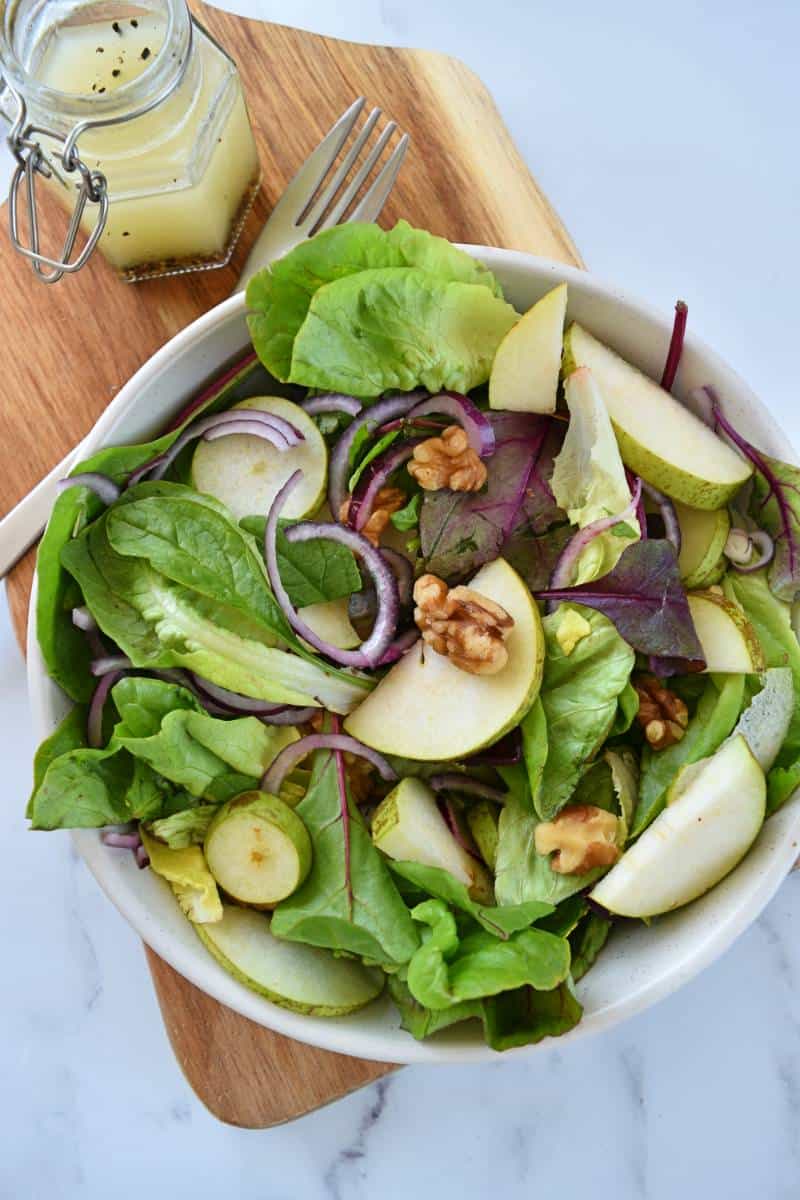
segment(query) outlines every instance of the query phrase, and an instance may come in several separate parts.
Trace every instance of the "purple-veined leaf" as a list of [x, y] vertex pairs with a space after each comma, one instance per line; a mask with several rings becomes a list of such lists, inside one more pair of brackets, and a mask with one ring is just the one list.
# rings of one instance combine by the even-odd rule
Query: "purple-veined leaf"
[[600, 611], [613, 622], [621, 636], [635, 649], [645, 654], [665, 659], [678, 659], [703, 662], [703, 654], [692, 620], [673, 547], [665, 539], [651, 539], [635, 543], [626, 549], [615, 568], [603, 577], [573, 588], [539, 590], [538, 599], [569, 601], [586, 605]]

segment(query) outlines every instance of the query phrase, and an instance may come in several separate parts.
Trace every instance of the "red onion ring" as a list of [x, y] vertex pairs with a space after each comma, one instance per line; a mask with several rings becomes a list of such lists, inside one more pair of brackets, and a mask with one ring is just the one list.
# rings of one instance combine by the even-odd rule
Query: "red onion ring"
[[758, 530], [751, 531], [741, 530], [747, 537], [751, 546], [756, 548], [756, 553], [745, 563], [738, 562], [733, 558], [726, 554], [734, 570], [742, 574], [748, 574], [756, 572], [771, 562], [775, 552], [775, 544], [773, 539], [766, 531]]
[[119, 497], [122, 489], [107, 475], [97, 472], [83, 472], [68, 477], [59, 481], [57, 485], [58, 494], [76, 486], [83, 486], [90, 490], [107, 506], [113, 504]]
[[185, 424], [198, 410], [202, 408], [217, 395], [242, 372], [251, 365], [257, 362], [257, 354], [253, 351], [248, 353], [219, 376], [200, 393], [191, 400], [164, 429], [164, 434], [172, 432]]
[[419, 417], [438, 414], [453, 418], [464, 430], [471, 446], [482, 459], [494, 453], [496, 442], [494, 429], [485, 414], [479, 410], [469, 398], [458, 393], [442, 392], [419, 403], [408, 413], [407, 419], [410, 423]]
[[190, 677], [197, 691], [231, 711], [242, 713], [246, 715], [263, 716], [281, 711], [288, 706], [249, 698], [222, 687], [191, 672]]
[[507, 792], [457, 772], [450, 772], [431, 776], [428, 781], [434, 791], [454, 791], [484, 799], [492, 800], [501, 803], [507, 798]]
[[319, 733], [308, 735], [285, 747], [277, 756], [263, 777], [260, 785], [261, 789], [274, 794], [278, 794], [286, 776], [302, 758], [314, 751], [322, 749], [347, 752], [366, 759], [376, 768], [383, 779], [388, 782], [397, 782], [398, 776], [385, 758], [353, 737], [339, 733]]
[[305, 707], [298, 707], [287, 705], [282, 711], [278, 711], [268, 714], [260, 715], [258, 719], [265, 725], [286, 726], [303, 724], [312, 720], [314, 716], [323, 711], [320, 707], [311, 706]]
[[89, 748], [101, 749], [103, 743], [102, 728], [105, 703], [112, 688], [124, 675], [123, 671], [119, 670], [110, 672], [101, 678], [95, 690], [90, 703], [87, 720], [87, 741]]
[[354, 397], [339, 393], [328, 393], [328, 394], [312, 397], [302, 402], [301, 406], [308, 415], [312, 416], [329, 413], [344, 413], [352, 417], [356, 417], [361, 413], [363, 406], [361, 402]]
[[470, 756], [468, 761], [472, 765], [499, 766], [514, 765], [522, 761], [522, 741], [519, 726], [486, 749]]
[[638, 507], [642, 489], [642, 481], [637, 477], [631, 501], [620, 513], [593, 522], [577, 532], [567, 544], [558, 559], [551, 578], [549, 590], [558, 590], [570, 587], [574, 568], [582, 552], [595, 537], [621, 522], [625, 521], [635, 514]]
[[328, 485], [328, 502], [332, 515], [336, 519], [348, 495], [347, 481], [350, 475], [349, 457], [351, 449], [360, 431], [364, 428], [372, 432], [393, 418], [405, 415], [419, 400], [421, 396], [420, 391], [389, 397], [379, 401], [356, 417], [338, 439], [330, 455]]
[[454, 804], [451, 797], [448, 796], [438, 800], [438, 808], [450, 832], [457, 844], [471, 856], [479, 861], [484, 862], [475, 846], [470, 844], [463, 834]]
[[393, 571], [397, 580], [400, 603], [405, 606], [410, 604], [413, 595], [414, 570], [411, 561], [398, 551], [387, 547], [380, 547], [380, 553], [389, 564]]
[[71, 616], [73, 625], [77, 628], [85, 632], [95, 631], [98, 627], [96, 622], [89, 610], [86, 606], [72, 608]]
[[682, 538], [680, 526], [672, 500], [660, 491], [643, 481], [641, 481], [642, 490], [658, 505], [663, 522], [666, 538], [673, 547], [677, 557], [680, 553]]
[[126, 833], [111, 829], [103, 829], [100, 834], [101, 842], [105, 845], [117, 848], [135, 851], [142, 843], [138, 832], [132, 832]]
[[376, 665], [380, 667], [386, 666], [395, 662], [405, 655], [418, 641], [420, 636], [418, 629], [413, 628], [395, 638]]
[[[137, 481], [149, 473], [151, 480], [160, 480], [185, 446], [191, 441], [219, 429], [217, 436], [223, 436], [223, 429], [230, 434], [246, 432], [268, 441], [281, 451], [302, 442], [305, 437], [284, 418], [254, 409], [243, 410], [231, 410], [201, 418], [179, 435], [168, 450], [151, 461], [148, 470], [141, 467], [136, 471]], [[245, 430], [238, 428], [244, 424], [252, 427]]]
[[320, 538], [338, 542], [348, 547], [360, 560], [374, 583], [378, 607], [375, 623], [370, 635], [357, 650], [343, 650], [324, 641], [302, 619], [293, 605], [280, 578], [276, 542], [279, 516], [291, 492], [303, 477], [302, 471], [296, 469], [276, 495], [268, 515], [265, 532], [265, 558], [270, 585], [278, 603], [295, 632], [318, 651], [341, 666], [374, 667], [388, 648], [395, 634], [399, 610], [399, 598], [397, 581], [391, 569], [380, 553], [362, 534], [338, 524], [313, 522], [304, 522], [287, 527], [284, 532], [289, 544]]
[[90, 667], [91, 674], [98, 678], [106, 675], [111, 672], [115, 672], [125, 671], [131, 669], [133, 665], [131, 661], [127, 656], [120, 654], [114, 655], [106, 655], [96, 658], [91, 662]]
[[[350, 527], [360, 531], [365, 527], [371, 515], [376, 496], [393, 473], [413, 455], [414, 448], [422, 439], [416, 438], [405, 441], [400, 446], [392, 446], [370, 463], [364, 471], [357, 483], [348, 507], [347, 522]], [[331, 514], [335, 517], [338, 515], [338, 511]]]

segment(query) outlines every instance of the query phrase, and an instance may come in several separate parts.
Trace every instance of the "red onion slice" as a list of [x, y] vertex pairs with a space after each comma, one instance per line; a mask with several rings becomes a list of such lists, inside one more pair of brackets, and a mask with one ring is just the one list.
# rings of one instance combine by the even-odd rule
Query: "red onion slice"
[[277, 756], [263, 777], [260, 785], [261, 789], [274, 794], [278, 794], [286, 776], [302, 758], [317, 750], [324, 749], [351, 753], [367, 760], [376, 768], [383, 779], [388, 782], [396, 782], [399, 777], [384, 757], [351, 736], [339, 733], [319, 733], [308, 735], [284, 748]]
[[304, 440], [303, 434], [283, 418], [255, 409], [242, 410], [231, 410], [201, 418], [179, 435], [170, 448], [150, 463], [149, 472], [140, 467], [135, 474], [140, 479], [148, 472], [152, 480], [160, 480], [185, 446], [194, 440], [212, 431], [219, 430], [218, 436], [222, 436], [223, 429], [232, 434], [243, 432], [239, 427], [244, 423], [252, 427], [244, 431], [267, 440], [279, 450], [284, 450]]
[[447, 796], [438, 800], [438, 808], [451, 834], [460, 847], [472, 857], [482, 862], [483, 860], [477, 850], [476, 846], [468, 841], [464, 835], [459, 821], [457, 811], [451, 797]]
[[264, 716], [285, 709], [286, 705], [272, 703], [246, 697], [215, 684], [208, 680], [192, 672], [191, 680], [197, 690], [216, 702], [232, 711], [240, 712], [246, 715]]
[[88, 488], [107, 506], [113, 504], [119, 497], [122, 489], [107, 475], [97, 472], [83, 472], [68, 477], [59, 481], [57, 485], [57, 492], [60, 493], [76, 486], [82, 486]]
[[259, 421], [242, 418], [231, 418], [229, 421], [207, 431], [203, 436], [203, 440], [210, 442], [234, 435], [243, 435], [260, 437], [271, 442], [278, 449], [283, 451], [289, 448], [289, 444], [281, 431]]
[[103, 829], [99, 835], [103, 844], [111, 847], [135, 851], [142, 843], [138, 832], [122, 832], [112, 829]]
[[381, 547], [379, 552], [389, 564], [393, 571], [397, 580], [399, 597], [402, 606], [410, 605], [413, 595], [414, 570], [412, 563], [402, 553], [388, 547]]
[[[415, 438], [404, 442], [400, 445], [391, 447], [371, 462], [364, 471], [357, 483], [348, 508], [347, 523], [352, 528], [361, 532], [369, 520], [376, 497], [393, 473], [413, 455], [414, 448], [423, 439]], [[338, 511], [331, 514], [338, 517]]]
[[106, 655], [96, 658], [91, 662], [90, 667], [91, 674], [98, 678], [106, 675], [111, 672], [118, 672], [131, 669], [133, 664], [127, 656], [120, 654], [114, 655]]
[[285, 528], [285, 537], [291, 544], [320, 538], [338, 542], [346, 546], [359, 558], [375, 586], [378, 609], [374, 626], [369, 638], [356, 650], [343, 650], [324, 641], [302, 619], [293, 605], [280, 578], [276, 542], [279, 516], [291, 492], [304, 476], [298, 469], [289, 478], [276, 495], [269, 512], [265, 533], [265, 557], [269, 581], [278, 603], [295, 632], [318, 651], [340, 665], [364, 668], [375, 666], [388, 648], [395, 634], [399, 612], [399, 598], [397, 581], [391, 569], [380, 553], [362, 534], [338, 524], [313, 522], [304, 522]]
[[355, 418], [361, 413], [363, 406], [361, 402], [354, 397], [339, 393], [328, 393], [328, 394], [312, 397], [303, 402], [301, 406], [308, 415], [312, 416], [330, 413], [343, 413]]
[[283, 726], [300, 725], [310, 721], [323, 710], [317, 706], [301, 707], [287, 706], [282, 710], [268, 714], [260, 715], [258, 719], [265, 725]]
[[661, 380], [661, 387], [668, 391], [672, 389], [682, 355], [688, 314], [688, 308], [684, 301], [678, 300], [675, 306], [675, 313], [672, 333], [667, 356]]
[[123, 670], [109, 672], [101, 678], [95, 690], [90, 703], [87, 720], [87, 742], [90, 748], [100, 749], [103, 743], [102, 730], [105, 703], [112, 688], [124, 674]]
[[472, 447], [482, 459], [494, 453], [496, 442], [494, 430], [486, 415], [478, 409], [468, 397], [457, 393], [443, 392], [419, 402], [408, 414], [406, 419], [412, 423], [416, 418], [435, 414], [448, 416], [462, 426]]
[[328, 501], [332, 516], [336, 519], [340, 510], [348, 495], [347, 482], [350, 476], [350, 451], [361, 430], [365, 428], [371, 433], [393, 418], [403, 416], [421, 399], [420, 391], [389, 397], [379, 401], [356, 417], [338, 439], [330, 455], [328, 485]]
[[575, 566], [582, 552], [595, 537], [636, 514], [642, 490], [642, 481], [637, 477], [632, 498], [628, 505], [618, 514], [603, 518], [589, 524], [575, 534], [566, 545], [557, 562], [550, 581], [550, 590], [558, 590], [570, 587]]
[[507, 797], [507, 792], [457, 772], [450, 772], [431, 776], [428, 782], [434, 791], [454, 791], [484, 799], [488, 799], [502, 803]]
[[[733, 528], [730, 532], [723, 552], [730, 562], [733, 569], [742, 574], [749, 574], [759, 570], [771, 562], [775, 553], [775, 544], [773, 539], [766, 531], [758, 530], [751, 531]], [[744, 555], [734, 544], [733, 538], [737, 535], [746, 540], [747, 551]]]
[[680, 554], [682, 539], [681, 530], [674, 505], [671, 499], [655, 488], [641, 480], [642, 490], [657, 504], [664, 524], [665, 535], [675, 551], [676, 557]]
[[134, 852], [136, 862], [138, 869], [144, 869], [150, 865], [150, 860], [144, 845], [140, 845]]
[[89, 632], [97, 630], [97, 624], [89, 610], [86, 606], [72, 608], [71, 616], [73, 625], [77, 628], [85, 632]]
[[501, 766], [514, 765], [522, 761], [522, 740], [520, 731], [518, 726], [492, 746], [469, 757], [469, 764], [477, 766]]
[[397, 661], [402, 657], [418, 642], [420, 635], [418, 629], [413, 628], [395, 638], [379, 661], [377, 666], [381, 667], [389, 665]]

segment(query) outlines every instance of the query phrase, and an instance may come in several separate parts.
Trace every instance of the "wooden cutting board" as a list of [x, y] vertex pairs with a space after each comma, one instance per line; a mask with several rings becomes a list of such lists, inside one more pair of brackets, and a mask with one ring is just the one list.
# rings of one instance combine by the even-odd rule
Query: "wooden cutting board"
[[[357, 45], [233, 16], [198, 3], [191, 8], [238, 62], [259, 144], [265, 181], [233, 262], [228, 269], [131, 286], [120, 283], [98, 257], [77, 276], [50, 287], [42, 286], [0, 230], [0, 323], [6, 348], [0, 412], [0, 512], [6, 512], [83, 437], [124, 382], [167, 339], [231, 292], [252, 239], [292, 175], [336, 117], [360, 93], [379, 106], [413, 137], [411, 149], [381, 222], [389, 226], [400, 216], [451, 239], [520, 249], [581, 266], [575, 246], [523, 163], [484, 85], [463, 63], [435, 53]], [[146, 947], [146, 952], [168, 1035], [181, 1068], [200, 1099], [221, 1121], [261, 1129], [295, 1118], [382, 1076], [394, 1067], [325, 1052], [271, 1033], [224, 1007], [194, 987]], [[31, 553], [8, 579], [8, 598], [18, 636], [23, 644], [34, 559]]]

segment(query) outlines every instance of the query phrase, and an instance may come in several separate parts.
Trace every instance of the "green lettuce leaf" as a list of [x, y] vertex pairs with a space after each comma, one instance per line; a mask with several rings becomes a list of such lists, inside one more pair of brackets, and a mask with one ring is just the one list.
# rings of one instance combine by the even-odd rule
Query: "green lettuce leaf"
[[405, 981], [397, 974], [387, 976], [388, 990], [401, 1015], [401, 1027], [411, 1034], [416, 1040], [421, 1040], [455, 1024], [472, 1018], [483, 1019], [483, 1005], [480, 1000], [464, 1001], [444, 1009], [434, 1010], [426, 1007], [416, 1000]]
[[536, 900], [506, 907], [482, 905], [472, 900], [466, 886], [444, 870], [409, 861], [389, 861], [392, 872], [414, 885], [416, 889], [444, 902], [474, 918], [486, 931], [504, 940], [517, 931], [527, 928], [554, 911], [552, 904]]
[[313, 296], [323, 286], [357, 273], [378, 268], [419, 268], [444, 282], [460, 282], [485, 287], [495, 296], [502, 297], [499, 286], [491, 273], [473, 258], [443, 239], [399, 221], [391, 231], [385, 231], [374, 224], [348, 223], [323, 232], [301, 243], [286, 255], [252, 277], [247, 288], [248, 325], [254, 346], [261, 360], [276, 378], [286, 381], [290, 378], [294, 341], [306, 318]]
[[664, 808], [667, 791], [681, 767], [698, 761], [712, 754], [730, 734], [738, 718], [745, 700], [745, 676], [732, 674], [709, 677], [695, 712], [689, 722], [685, 735], [682, 740], [663, 750], [654, 753], [648, 746], [643, 749], [639, 796], [630, 833], [632, 838], [638, 837]]
[[191, 809], [178, 812], [168, 817], [151, 821], [148, 826], [149, 831], [154, 838], [163, 842], [173, 849], [181, 849], [196, 844], [202, 845], [209, 826], [218, 806], [213, 804], [203, 804]]
[[[588, 385], [584, 388], [566, 386], [570, 420], [562, 448], [555, 461], [552, 479], [552, 489], [557, 502], [567, 513], [572, 524], [581, 529], [601, 519], [621, 513], [631, 502], [631, 493], [608, 412], [592, 376], [587, 374]], [[640, 538], [638, 519], [631, 515], [624, 523], [594, 537], [580, 555], [571, 583], [576, 586], [606, 574], [615, 567], [621, 555], [628, 545]]]
[[50, 830], [65, 828], [97, 828], [107, 825], [125, 823], [132, 818], [125, 796], [132, 780], [133, 760], [129, 755], [120, 753], [117, 747], [103, 749], [74, 749], [62, 754], [51, 762], [32, 798], [29, 811], [33, 830]]
[[531, 708], [520, 723], [524, 763], [527, 771], [529, 787], [529, 795], [532, 799], [531, 809], [535, 809], [548, 754], [548, 743], [547, 722], [541, 696], [538, 696]]
[[50, 736], [42, 741], [35, 752], [33, 766], [33, 787], [26, 809], [26, 817], [32, 817], [34, 798], [44, 779], [46, 773], [52, 762], [69, 751], [86, 747], [86, 727], [88, 711], [85, 706], [75, 705], [66, 715]]
[[294, 340], [289, 380], [310, 387], [342, 391], [355, 396], [374, 397], [390, 389], [409, 391], [420, 385], [432, 392], [450, 389], [464, 394], [487, 380], [498, 344], [518, 319], [514, 309], [485, 288], [466, 283], [444, 281], [417, 268], [383, 269], [355, 273], [323, 286], [314, 294], [305, 320]]
[[580, 1023], [583, 1011], [570, 986], [568, 980], [545, 992], [528, 986], [485, 999], [483, 1006], [484, 1031], [487, 1043], [493, 1050], [500, 1051], [539, 1042], [545, 1038], [563, 1035]]
[[312, 780], [307, 793], [295, 810], [307, 827], [313, 846], [312, 868], [302, 887], [276, 907], [270, 928], [275, 936], [354, 954], [376, 963], [397, 965], [408, 962], [420, 942], [417, 931], [382, 856], [375, 847], [359, 813], [349, 800], [349, 872], [334, 756], [323, 751], [317, 755]]
[[407, 984], [412, 994], [419, 1003], [436, 1010], [528, 985], [540, 990], [550, 990], [567, 978], [570, 962], [569, 946], [565, 939], [534, 928], [519, 930], [503, 941], [482, 929], [460, 936], [455, 919], [443, 901], [434, 899], [416, 906], [411, 914], [415, 921], [429, 927], [422, 944], [408, 963]]
[[594, 963], [605, 945], [612, 927], [612, 921], [593, 912], [589, 912], [570, 935], [570, 941], [572, 957], [571, 970], [572, 979], [576, 982], [582, 978]]
[[635, 659], [634, 651], [620, 636], [611, 621], [595, 610], [583, 607], [578, 609], [592, 627], [591, 633], [580, 640], [569, 655], [565, 654], [556, 636], [565, 608], [561, 606], [544, 619], [546, 654], [540, 698], [545, 717], [549, 747], [539, 786], [532, 798], [542, 820], [550, 820], [567, 803], [576, 786], [585, 765], [598, 751], [610, 733], [616, 717], [619, 697], [628, 683]]
[[391, 515], [390, 520], [394, 527], [401, 532], [407, 532], [418, 527], [420, 516], [420, 508], [422, 501], [422, 492], [415, 492], [404, 507]]

